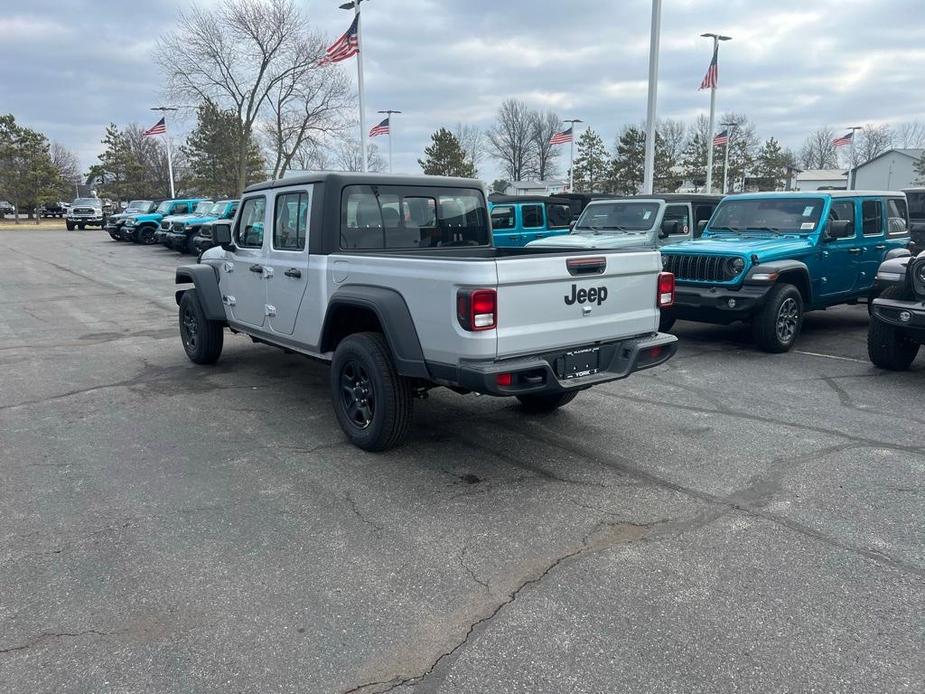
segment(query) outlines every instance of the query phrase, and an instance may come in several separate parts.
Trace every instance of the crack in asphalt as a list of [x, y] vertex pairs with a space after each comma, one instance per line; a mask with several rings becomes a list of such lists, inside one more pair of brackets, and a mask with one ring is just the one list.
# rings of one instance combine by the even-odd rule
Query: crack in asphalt
[[6, 654], [24, 650], [31, 648], [51, 639], [79, 637], [88, 635], [105, 636], [109, 636], [110, 632], [104, 632], [91, 629], [78, 632], [44, 632], [33, 638], [23, 644], [4, 648], [0, 648], [0, 654]]
[[469, 543], [467, 542], [458, 555], [457, 559], [462, 568], [466, 571], [473, 581], [483, 587], [485, 590], [490, 592], [490, 588], [489, 583], [479, 578], [475, 572], [465, 561], [465, 556], [469, 549]]
[[377, 523], [366, 516], [361, 510], [356, 500], [351, 492], [347, 492], [343, 498], [349, 505], [354, 514], [364, 523], [373, 528], [376, 536], [380, 537], [385, 529], [384, 525]]

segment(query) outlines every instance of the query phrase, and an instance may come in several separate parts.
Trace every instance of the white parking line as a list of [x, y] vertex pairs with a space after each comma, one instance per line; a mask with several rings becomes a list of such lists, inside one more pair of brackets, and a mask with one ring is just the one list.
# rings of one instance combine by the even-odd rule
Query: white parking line
[[793, 350], [793, 352], [800, 354], [837, 360], [865, 364], [869, 364], [870, 361], [827, 354], [797, 350]]

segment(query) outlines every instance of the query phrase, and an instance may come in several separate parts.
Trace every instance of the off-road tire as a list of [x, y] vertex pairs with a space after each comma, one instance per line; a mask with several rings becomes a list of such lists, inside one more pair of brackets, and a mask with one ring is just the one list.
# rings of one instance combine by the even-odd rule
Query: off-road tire
[[533, 414], [546, 413], [551, 412], [571, 402], [577, 395], [578, 391], [572, 391], [563, 393], [536, 395], [520, 395], [516, 396], [520, 402], [524, 411]]
[[66, 229], [69, 231], [73, 231], [75, 227], [75, 224], [69, 220], [66, 220]]
[[83, 224], [79, 223], [78, 225], [77, 223], [77, 228], [82, 231], [85, 230], [86, 226], [87, 225]]
[[664, 310], [661, 310], [659, 324], [658, 328], [659, 332], [669, 332], [676, 321], [676, 317], [669, 308]]
[[397, 373], [386, 341], [382, 333], [364, 332], [348, 336], [339, 343], [335, 351], [330, 373], [330, 384], [334, 410], [339, 424], [350, 441], [359, 448], [369, 451], [384, 451], [399, 445], [407, 435], [412, 421], [413, 397], [410, 381]]
[[[872, 316], [869, 323], [868, 336], [868, 353], [870, 361], [876, 366], [882, 369], [897, 371], [907, 370], [917, 356], [920, 344], [902, 335], [899, 329]], [[901, 300], [909, 300], [908, 296], [902, 287], [889, 287], [880, 294], [882, 298]]]
[[122, 240], [121, 237], [113, 233], [109, 233], [110, 237], [115, 241], [120, 241]]
[[223, 345], [223, 326], [221, 322], [207, 319], [200, 304], [196, 289], [191, 289], [184, 293], [179, 305], [179, 324], [181, 341], [188, 358], [195, 363], [204, 365], [216, 363], [221, 353]]
[[768, 293], [765, 304], [759, 313], [755, 315], [752, 325], [753, 336], [756, 343], [762, 350], [772, 353], [781, 353], [789, 351], [795, 343], [800, 333], [803, 320], [803, 301], [799, 290], [791, 284], [783, 283], [774, 286]]
[[182, 253], [191, 255], [195, 255], [197, 252], [194, 241], [195, 237], [191, 235], [186, 238], [183, 248], [178, 249]]

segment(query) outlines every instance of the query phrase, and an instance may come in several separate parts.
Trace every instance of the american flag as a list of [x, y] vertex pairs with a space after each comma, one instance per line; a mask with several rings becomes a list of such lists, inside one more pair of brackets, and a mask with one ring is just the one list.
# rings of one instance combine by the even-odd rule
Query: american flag
[[559, 145], [572, 142], [573, 140], [573, 128], [571, 127], [566, 130], [554, 134], [550, 139], [549, 144], [554, 145]]
[[727, 145], [729, 141], [729, 135], [728, 130], [724, 130], [716, 135], [713, 140], [713, 145], [718, 146]]
[[715, 46], [713, 56], [711, 62], [699, 88], [700, 90], [716, 88], [718, 85], [718, 46]]
[[165, 119], [163, 116], [156, 124], [147, 130], [143, 132], [143, 136], [150, 136], [164, 134], [166, 133], [166, 126]]
[[372, 127], [369, 132], [369, 136], [370, 138], [382, 135], [389, 134], [390, 130], [389, 119], [391, 118], [387, 117], [378, 124]]
[[348, 30], [332, 44], [327, 49], [325, 57], [320, 62], [321, 65], [333, 64], [350, 58], [359, 53], [358, 30], [358, 25], [359, 15], [356, 15]]
[[854, 132], [852, 131], [840, 137], [833, 140], [832, 143], [836, 148], [849, 145], [852, 143], [853, 137]]

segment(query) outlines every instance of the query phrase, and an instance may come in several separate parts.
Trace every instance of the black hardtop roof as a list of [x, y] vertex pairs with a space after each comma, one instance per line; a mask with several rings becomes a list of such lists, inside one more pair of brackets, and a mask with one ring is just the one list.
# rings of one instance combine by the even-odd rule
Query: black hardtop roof
[[662, 200], [669, 202], [687, 201], [694, 202], [718, 202], [725, 196], [717, 194], [698, 194], [676, 193], [655, 193], [651, 194], [640, 194], [627, 196], [623, 199], [639, 199]]
[[556, 195], [510, 195], [494, 193], [489, 196], [491, 202], [497, 204], [534, 203], [546, 203], [550, 202], [555, 203], [566, 204], [570, 203], [567, 197]]
[[251, 185], [245, 189], [244, 193], [303, 185], [314, 183], [329, 183], [335, 186], [358, 185], [380, 185], [459, 188], [476, 188], [483, 190], [483, 183], [479, 180], [475, 179], [438, 176], [420, 176], [364, 173], [338, 172], [319, 172], [275, 180], [270, 180]]

